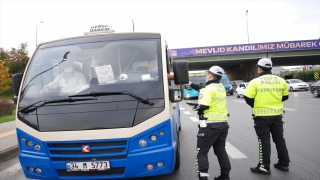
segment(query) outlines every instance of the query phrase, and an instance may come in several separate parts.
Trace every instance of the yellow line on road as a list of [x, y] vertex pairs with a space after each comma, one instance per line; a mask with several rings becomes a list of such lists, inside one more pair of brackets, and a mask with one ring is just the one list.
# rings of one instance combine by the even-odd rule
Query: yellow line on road
[[3, 133], [0, 134], [0, 138], [6, 137], [7, 136], [12, 135], [16, 133], [16, 130], [11, 130], [13, 131], [10, 131]]

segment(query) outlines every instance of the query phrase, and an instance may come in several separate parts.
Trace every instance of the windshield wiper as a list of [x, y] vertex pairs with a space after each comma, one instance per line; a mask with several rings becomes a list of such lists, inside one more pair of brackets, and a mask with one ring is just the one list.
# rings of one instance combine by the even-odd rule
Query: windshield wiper
[[[65, 102], [70, 102], [68, 103], [79, 101], [96, 100], [98, 99], [96, 98], [86, 98], [78, 99], [66, 98], [64, 99], [51, 100], [39, 101], [34, 103], [26, 106], [19, 110], [18, 112], [27, 113], [28, 113], [32, 112], [40, 107], [46, 105], [44, 104], [49, 104]], [[35, 105], [39, 103], [40, 103], [39, 105]]]
[[136, 99], [141, 102], [145, 104], [147, 104], [151, 106], [155, 105], [154, 104], [154, 103], [149, 101], [148, 99], [144, 99], [132, 93], [125, 91], [121, 92], [93, 92], [86, 94], [77, 95], [67, 96], [70, 97], [83, 97], [90, 96], [95, 97], [100, 96], [117, 95], [128, 95], [135, 98]]
[[31, 84], [29, 85], [30, 82], [38, 76], [52, 69], [57, 66], [63, 62], [67, 60], [67, 55], [71, 52], [69, 51], [65, 53], [62, 60], [57, 64], [46, 70], [39, 73], [32, 78], [27, 84], [24, 89], [23, 89], [21, 94], [23, 95], [25, 91], [29, 89], [33, 84]]

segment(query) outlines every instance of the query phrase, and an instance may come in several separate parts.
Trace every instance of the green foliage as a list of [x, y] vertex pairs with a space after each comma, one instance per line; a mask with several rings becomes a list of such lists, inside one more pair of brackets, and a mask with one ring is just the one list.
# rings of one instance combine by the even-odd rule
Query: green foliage
[[315, 72], [318, 72], [320, 75], [320, 68], [317, 68], [315, 69], [303, 71], [295, 71], [291, 72], [287, 75], [292, 76], [294, 77], [292, 78], [299, 79], [300, 79], [304, 81], [311, 81], [315, 80], [314, 75]]
[[12, 100], [14, 95], [12, 88], [9, 89], [9, 90], [2, 92], [0, 92], [0, 100]]
[[9, 72], [10, 74], [23, 73], [28, 62], [30, 58], [29, 59], [27, 48], [27, 43], [21, 43], [18, 48], [11, 48], [11, 50], [9, 51], [7, 51], [2, 48], [0, 48], [0, 58], [2, 58], [2, 60], [6, 61], [6, 66], [9, 67]]
[[8, 51], [7, 51], [0, 47], [0, 59], [5, 60], [9, 60], [10, 57]]
[[0, 116], [5, 116], [12, 115], [14, 110], [15, 110], [15, 104], [12, 102], [8, 100], [0, 100]]
[[[2, 100], [6, 100], [11, 104], [8, 106], [12, 106], [13, 103], [10, 102], [12, 102], [13, 94], [14, 96], [12, 89], [11, 89], [9, 90], [8, 90], [4, 92], [0, 93], [0, 102], [4, 101]], [[10, 115], [6, 115], [2, 116], [0, 114], [0, 123], [8, 122], [11, 121], [15, 120], [15, 106], [13, 111]], [[2, 111], [2, 108], [0, 107], [1, 110], [0, 111]]]
[[8, 122], [11, 121], [15, 120], [15, 110], [12, 115], [5, 116], [1, 116], [0, 119], [0, 123]]

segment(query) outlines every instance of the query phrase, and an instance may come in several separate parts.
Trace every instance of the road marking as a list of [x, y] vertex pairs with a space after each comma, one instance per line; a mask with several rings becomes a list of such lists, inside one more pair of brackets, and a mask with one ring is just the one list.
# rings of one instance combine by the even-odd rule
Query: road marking
[[192, 114], [188, 111], [184, 111], [185, 114]]
[[194, 122], [199, 122], [199, 119], [196, 117], [190, 117], [190, 119]]
[[284, 110], [293, 111], [298, 111], [296, 109], [284, 108], [283, 107]]
[[184, 110], [186, 108], [180, 107], [180, 110]]
[[245, 103], [245, 101], [237, 100], [232, 100], [238, 102]]
[[0, 179], [6, 179], [13, 175], [14, 174], [19, 170], [21, 169], [21, 167], [20, 163], [16, 163], [16, 164], [0, 172]]
[[6, 137], [7, 136], [12, 135], [16, 133], [16, 130], [11, 130], [13, 131], [10, 131], [3, 133], [0, 134], [0, 138]]
[[232, 145], [230, 143], [226, 142], [226, 150], [229, 156], [234, 159], [238, 159], [249, 158], [245, 155], [240, 151]]

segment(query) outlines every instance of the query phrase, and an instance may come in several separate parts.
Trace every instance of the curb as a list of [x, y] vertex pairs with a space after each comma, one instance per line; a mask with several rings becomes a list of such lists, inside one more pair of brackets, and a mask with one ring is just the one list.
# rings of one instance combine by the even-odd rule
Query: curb
[[17, 156], [19, 152], [19, 148], [18, 145], [14, 145], [16, 146], [13, 146], [1, 152], [0, 153], [0, 163], [1, 163], [8, 160], [13, 158], [13, 157]]

